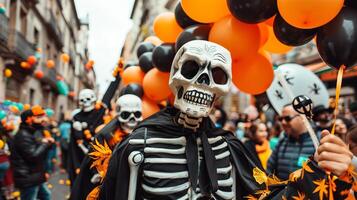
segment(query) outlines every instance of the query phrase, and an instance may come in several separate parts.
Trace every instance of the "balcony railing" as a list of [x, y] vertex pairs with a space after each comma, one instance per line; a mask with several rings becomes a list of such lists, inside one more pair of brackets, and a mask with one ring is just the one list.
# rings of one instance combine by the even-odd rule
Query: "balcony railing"
[[7, 45], [8, 39], [8, 19], [4, 14], [0, 14], [0, 42], [5, 45]]
[[35, 53], [35, 45], [31, 43], [27, 40], [23, 34], [18, 31], [15, 30], [11, 30], [9, 36], [9, 46], [12, 52], [16, 54], [19, 57], [23, 59], [27, 59], [28, 56], [36, 54]]
[[57, 80], [57, 70], [54, 68], [49, 69], [51, 68], [46, 67], [46, 63], [44, 62], [41, 63], [41, 64], [44, 75], [43, 79], [41, 79], [43, 83], [45, 83], [49, 85], [52, 89], [56, 90], [57, 88], [56, 84]]

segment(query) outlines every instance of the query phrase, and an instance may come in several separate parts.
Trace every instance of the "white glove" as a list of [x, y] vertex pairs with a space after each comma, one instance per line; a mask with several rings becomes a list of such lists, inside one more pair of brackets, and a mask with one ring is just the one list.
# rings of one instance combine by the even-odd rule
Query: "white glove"
[[82, 131], [83, 130], [82, 123], [78, 121], [74, 121], [76, 122], [73, 122], [73, 128], [78, 131]]
[[82, 129], [86, 129], [88, 126], [89, 125], [85, 122], [82, 122], [81, 126], [82, 124]]
[[102, 177], [101, 178], [100, 174], [96, 173], [98, 174], [93, 175], [90, 181], [91, 181], [91, 183], [95, 184], [100, 182], [100, 181]]
[[82, 150], [84, 154], [87, 154], [89, 151], [89, 149], [85, 147], [86, 146], [82, 143], [81, 143], [77, 145], [79, 146], [78, 147]]

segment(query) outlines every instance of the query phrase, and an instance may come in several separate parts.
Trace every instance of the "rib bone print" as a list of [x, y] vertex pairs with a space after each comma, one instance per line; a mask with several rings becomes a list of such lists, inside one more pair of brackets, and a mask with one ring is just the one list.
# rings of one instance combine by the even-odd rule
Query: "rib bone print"
[[[143, 170], [141, 186], [144, 192], [144, 199], [180, 199], [184, 200], [188, 199], [193, 200], [199, 199], [203, 197], [200, 191], [200, 187], [197, 187], [195, 191], [190, 187], [189, 175], [187, 166], [186, 149], [186, 139], [183, 135], [182, 137], [172, 138], [149, 138], [145, 140], [143, 139], [132, 139], [128, 142], [132, 145], [145, 145], [144, 152], [145, 157], [142, 166]], [[232, 166], [229, 160], [230, 153], [228, 149], [228, 145], [222, 137], [218, 136], [213, 138], [208, 138], [208, 141], [214, 154], [216, 161], [218, 180], [218, 191], [211, 195], [211, 198], [216, 199], [221, 199], [226, 200], [234, 198], [234, 185], [235, 179], [233, 175], [233, 171]], [[196, 156], [199, 160], [199, 170], [204, 154], [200, 138], [197, 138], [197, 142], [199, 155]]]

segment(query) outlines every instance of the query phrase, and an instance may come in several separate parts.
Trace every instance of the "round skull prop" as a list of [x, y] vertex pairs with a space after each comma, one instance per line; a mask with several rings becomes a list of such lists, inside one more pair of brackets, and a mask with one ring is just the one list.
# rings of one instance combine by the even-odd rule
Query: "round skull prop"
[[140, 98], [135, 95], [129, 94], [127, 94], [120, 97], [119, 98], [116, 103], [117, 106], [118, 118], [120, 122], [121, 126], [124, 130], [125, 131], [129, 133], [136, 127], [139, 122], [143, 120], [142, 115], [142, 103]]
[[177, 53], [174, 59], [172, 68], [171, 69], [169, 85], [176, 97], [175, 98], [174, 106], [190, 117], [198, 118], [207, 117], [211, 111], [214, 101], [228, 92], [232, 77], [231, 66], [232, 63], [229, 51], [223, 47], [217, 44], [211, 42], [199, 40], [195, 40], [185, 44]]
[[94, 91], [90, 89], [84, 89], [80, 91], [79, 96], [79, 105], [81, 109], [85, 112], [89, 112], [93, 110], [95, 108], [95, 104], [97, 100], [97, 99], [96, 95]]

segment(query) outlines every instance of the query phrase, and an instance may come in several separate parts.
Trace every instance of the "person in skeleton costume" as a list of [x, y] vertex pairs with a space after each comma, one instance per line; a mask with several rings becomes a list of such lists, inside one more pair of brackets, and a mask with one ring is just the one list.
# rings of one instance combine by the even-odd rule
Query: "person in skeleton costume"
[[[230, 53], [220, 45], [206, 41], [195, 40], [185, 44], [176, 54], [171, 71], [169, 84], [172, 90], [176, 95], [175, 102], [175, 108], [167, 108], [143, 121], [127, 138], [116, 147], [110, 161], [107, 173], [102, 185], [99, 198], [103, 200], [166, 199], [290, 199], [327, 199], [328, 188], [335, 192], [334, 199], [341, 199], [347, 196], [342, 193], [351, 187], [351, 177], [346, 175], [344, 181], [334, 178], [328, 179], [327, 175], [318, 165], [325, 167], [327, 162], [332, 173], [339, 175], [345, 174], [351, 160], [347, 146], [336, 142], [336, 136], [326, 136], [321, 143], [316, 159], [318, 163], [313, 159], [306, 163], [303, 168], [293, 176], [290, 181], [282, 182], [268, 177], [259, 163], [232, 133], [216, 128], [208, 117], [215, 100], [228, 92], [232, 78]], [[341, 152], [337, 155], [341, 161], [334, 161], [332, 165], [325, 156], [331, 155], [328, 149], [329, 145], [337, 145]]]
[[112, 81], [102, 99], [101, 103], [97, 103], [97, 99], [96, 95], [94, 91], [90, 89], [84, 89], [80, 91], [79, 96], [79, 101], [80, 111], [73, 116], [73, 122], [71, 136], [70, 135], [69, 153], [68, 168], [69, 178], [72, 184], [80, 170], [81, 163], [85, 156], [88, 152], [89, 144], [93, 140], [93, 136], [97, 127], [103, 123], [103, 117], [107, 109], [110, 105], [111, 100], [113, 97], [120, 83], [121, 79], [119, 73], [116, 73], [114, 82]]
[[[111, 153], [117, 143], [120, 143], [142, 120], [142, 110], [141, 99], [135, 95], [129, 94], [125, 94], [117, 99], [116, 106], [117, 116], [112, 120], [96, 135], [88, 154], [85, 157], [82, 163], [79, 174], [75, 181], [71, 191], [71, 195], [70, 199], [76, 200], [95, 199], [97, 192], [97, 188], [100, 184], [101, 180], [104, 178]], [[87, 199], [87, 197], [90, 192], [92, 193]]]

